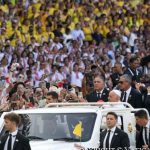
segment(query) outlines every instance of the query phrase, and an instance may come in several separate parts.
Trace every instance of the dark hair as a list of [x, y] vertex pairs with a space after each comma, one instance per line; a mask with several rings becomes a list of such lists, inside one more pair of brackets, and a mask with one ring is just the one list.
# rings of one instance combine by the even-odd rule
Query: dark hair
[[5, 119], [7, 119], [11, 121], [11, 122], [15, 122], [17, 126], [19, 125], [21, 120], [20, 121], [20, 116], [18, 114], [14, 113], [9, 113], [5, 115], [4, 118]]
[[98, 73], [99, 74], [95, 74], [94, 76], [94, 80], [96, 78], [100, 78], [105, 84], [105, 79], [102, 75]]
[[114, 112], [108, 112], [106, 116], [107, 117], [109, 115], [113, 115], [117, 121], [118, 118], [118, 115]]
[[138, 57], [136, 56], [134, 56], [130, 58], [129, 62], [132, 63], [138, 59]]
[[15, 83], [13, 88], [10, 90], [9, 94], [9, 98], [15, 93], [17, 92], [17, 88], [19, 85], [23, 85], [25, 88], [25, 84], [22, 82], [19, 82]]
[[58, 94], [54, 91], [50, 91], [52, 92], [48, 92], [47, 95], [48, 96], [50, 96], [51, 95], [53, 99], [58, 99]]
[[142, 118], [144, 118], [148, 120], [148, 118], [147, 114], [145, 110], [139, 110], [135, 113], [135, 117]]

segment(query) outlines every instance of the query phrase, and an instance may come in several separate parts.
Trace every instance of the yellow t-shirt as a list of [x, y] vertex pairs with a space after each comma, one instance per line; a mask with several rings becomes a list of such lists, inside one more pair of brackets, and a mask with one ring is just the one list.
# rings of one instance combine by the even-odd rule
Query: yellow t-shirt
[[73, 16], [74, 12], [74, 10], [75, 9], [71, 8], [69, 9], [68, 10], [68, 15]]
[[87, 41], [91, 41], [92, 39], [92, 35], [91, 35], [93, 32], [91, 28], [87, 26], [88, 27], [83, 27], [83, 31], [85, 35], [85, 40]]
[[132, 6], [135, 7], [140, 3], [143, 3], [143, 0], [131, 0], [129, 1]]
[[0, 8], [3, 12], [8, 13], [9, 12], [8, 7], [7, 5], [0, 5]]
[[24, 25], [22, 25], [22, 32], [24, 33], [28, 33], [29, 29], [29, 27]]
[[122, 1], [116, 1], [116, 3], [115, 4], [120, 7], [122, 7], [124, 5], [124, 1], [120, 0]]
[[71, 30], [73, 30], [75, 27], [75, 23], [74, 22], [70, 22], [72, 23], [67, 27]]
[[10, 38], [13, 34], [14, 32], [12, 28], [7, 28], [6, 31], [7, 36]]
[[44, 32], [43, 35], [44, 36], [46, 41], [48, 42], [49, 38], [54, 39], [54, 33], [52, 32]]
[[49, 14], [52, 15], [54, 14], [54, 12], [56, 9], [52, 7], [50, 7], [49, 10]]
[[109, 28], [108, 28], [104, 25], [103, 24], [102, 29], [103, 34], [106, 38], [106, 35], [110, 32]]

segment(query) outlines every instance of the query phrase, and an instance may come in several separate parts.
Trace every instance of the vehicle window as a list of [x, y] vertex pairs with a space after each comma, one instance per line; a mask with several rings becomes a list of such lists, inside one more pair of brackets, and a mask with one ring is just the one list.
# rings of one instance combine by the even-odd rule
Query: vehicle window
[[[31, 140], [38, 140], [57, 139], [55, 140], [64, 139], [72, 139], [74, 142], [73, 138], [74, 139], [80, 139], [82, 142], [88, 141], [91, 137], [95, 123], [96, 115], [95, 113], [85, 113], [59, 114], [48, 114], [42, 113], [44, 114], [20, 114], [21, 118], [21, 123], [19, 127], [19, 132], [20, 132]], [[75, 136], [73, 133], [75, 126], [80, 122], [82, 122], [82, 135], [81, 139], [80, 138]], [[4, 130], [3, 128], [3, 132], [4, 134]]]

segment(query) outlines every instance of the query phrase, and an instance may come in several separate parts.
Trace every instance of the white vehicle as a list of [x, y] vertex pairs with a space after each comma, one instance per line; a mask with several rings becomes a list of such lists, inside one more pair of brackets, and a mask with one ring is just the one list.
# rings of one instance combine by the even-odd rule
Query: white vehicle
[[[81, 145], [87, 149], [98, 148], [100, 139], [100, 132], [106, 128], [106, 114], [111, 111], [116, 112], [119, 117], [118, 120], [118, 127], [125, 131], [129, 136], [131, 148], [135, 148], [135, 139], [136, 135], [135, 120], [134, 113], [139, 109], [135, 109], [127, 103], [82, 103], [59, 103], [55, 104], [50, 104], [48, 108], [43, 108], [13, 111], [21, 116], [21, 123], [19, 129], [21, 133], [30, 139], [31, 150], [54, 150], [58, 149], [65, 150], [77, 150], [75, 144]], [[73, 134], [74, 128], [80, 122], [82, 122], [82, 137], [80, 138]], [[4, 112], [0, 119], [0, 137], [5, 133], [4, 122], [4, 115], [9, 112]]]

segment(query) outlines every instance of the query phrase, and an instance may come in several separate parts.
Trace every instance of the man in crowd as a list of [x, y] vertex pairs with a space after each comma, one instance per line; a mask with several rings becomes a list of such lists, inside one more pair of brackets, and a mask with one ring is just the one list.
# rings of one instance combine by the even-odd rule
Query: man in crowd
[[129, 61], [130, 65], [124, 73], [124, 74], [128, 74], [130, 77], [131, 75], [132, 81], [136, 81], [139, 82], [141, 77], [142, 77], [142, 73], [138, 70], [139, 64], [139, 62], [138, 57], [134, 56], [132, 57], [131, 57]]
[[142, 108], [143, 106], [142, 97], [141, 93], [137, 91], [137, 90], [132, 87], [131, 88], [131, 83], [132, 81], [130, 76], [126, 74], [124, 76], [123, 74], [120, 78], [119, 82], [119, 86], [122, 91], [121, 96], [121, 101], [123, 102], [127, 102], [133, 106], [135, 108]]
[[108, 93], [109, 93], [107, 89], [105, 87], [105, 82], [103, 78], [104, 77], [102, 77], [98, 75], [94, 77], [94, 91], [87, 95], [86, 98], [88, 102], [97, 102], [98, 100], [102, 100], [106, 102], [108, 101]]
[[59, 102], [58, 101], [58, 94], [56, 92], [52, 91], [50, 92], [48, 92], [46, 98], [46, 104], [55, 103]]
[[112, 84], [113, 82], [113, 86], [114, 88], [117, 84], [118, 86], [118, 82], [121, 75], [123, 74], [122, 65], [121, 63], [115, 63], [114, 66], [114, 72], [111, 76]]

